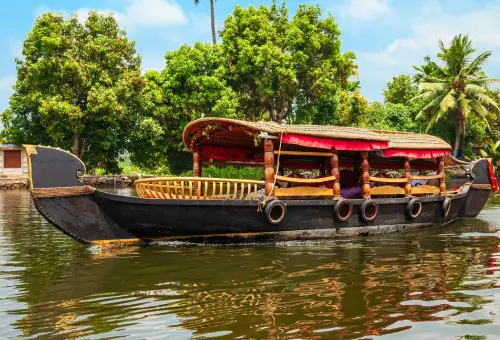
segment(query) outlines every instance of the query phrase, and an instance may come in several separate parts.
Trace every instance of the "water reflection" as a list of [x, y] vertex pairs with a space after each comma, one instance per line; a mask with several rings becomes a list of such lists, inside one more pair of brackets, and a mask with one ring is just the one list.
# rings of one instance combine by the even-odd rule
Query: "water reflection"
[[473, 336], [494, 337], [500, 334], [500, 254], [498, 237], [500, 228], [500, 202], [495, 197], [480, 219], [454, 223], [444, 228], [397, 235], [318, 242], [291, 242], [277, 246], [186, 246], [178, 243], [147, 247], [92, 249], [77, 243], [51, 227], [39, 217], [24, 191], [2, 191], [0, 195], [0, 308], [0, 338], [22, 336], [28, 338], [110, 338], [126, 336], [132, 338], [166, 338], [183, 339], [195, 337], [290, 339], [375, 338], [423, 338]]

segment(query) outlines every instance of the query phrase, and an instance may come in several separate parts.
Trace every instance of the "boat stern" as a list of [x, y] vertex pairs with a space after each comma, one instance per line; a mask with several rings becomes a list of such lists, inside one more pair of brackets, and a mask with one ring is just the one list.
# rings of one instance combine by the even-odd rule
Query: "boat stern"
[[470, 185], [468, 195], [460, 217], [469, 218], [474, 218], [479, 214], [484, 207], [489, 197], [491, 191], [495, 192], [498, 191], [498, 184], [493, 172], [492, 166], [488, 159], [482, 159], [471, 164], [471, 169], [470, 169], [473, 180]]

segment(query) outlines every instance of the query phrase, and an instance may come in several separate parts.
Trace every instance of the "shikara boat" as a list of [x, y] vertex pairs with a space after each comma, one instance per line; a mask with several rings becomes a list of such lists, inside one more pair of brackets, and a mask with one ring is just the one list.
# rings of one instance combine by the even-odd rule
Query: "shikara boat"
[[[140, 179], [135, 182], [137, 197], [118, 195], [101, 191], [82, 183], [85, 167], [81, 160], [65, 150], [45, 146], [25, 145], [29, 161], [30, 190], [36, 208], [50, 223], [77, 241], [101, 246], [150, 243], [158, 241], [182, 240], [192, 242], [271, 242], [296, 239], [317, 239], [359, 235], [369, 235], [429, 227], [448, 223], [456, 219], [476, 217], [484, 207], [491, 191], [498, 191], [498, 185], [489, 160], [483, 159], [469, 163], [457, 160], [450, 155], [450, 145], [438, 138], [430, 135], [334, 126], [290, 125], [265, 122], [252, 122], [215, 118], [203, 118], [189, 123], [183, 131], [183, 142], [193, 157], [193, 177], [165, 177]], [[263, 174], [260, 180], [202, 177], [203, 167], [207, 165], [249, 167], [262, 168]], [[453, 188], [446, 188], [446, 169], [461, 169], [462, 184]]]

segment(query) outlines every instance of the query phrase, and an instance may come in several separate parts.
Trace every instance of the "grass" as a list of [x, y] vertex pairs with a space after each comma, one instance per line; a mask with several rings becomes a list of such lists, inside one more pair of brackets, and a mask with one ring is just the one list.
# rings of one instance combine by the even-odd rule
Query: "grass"
[[[231, 166], [223, 167], [209, 166], [202, 168], [202, 176], [205, 177], [215, 178], [248, 179], [262, 180], [264, 177], [264, 172], [263, 168], [253, 168], [235, 167]], [[181, 176], [192, 176], [192, 171], [187, 171], [183, 173], [182, 172]]]
[[[262, 168], [249, 168], [228, 166], [226, 167], [209, 166], [202, 168], [202, 177], [219, 178], [250, 179], [261, 180], [264, 178], [264, 172]], [[121, 175], [134, 175], [136, 174], [162, 176], [177, 176], [170, 173], [170, 169], [166, 167], [153, 170], [152, 171], [143, 169], [130, 163], [119, 163], [122, 170]], [[96, 175], [100, 176], [104, 175], [108, 175], [103, 168], [96, 168]], [[192, 176], [192, 170], [188, 170], [180, 174], [180, 176]]]

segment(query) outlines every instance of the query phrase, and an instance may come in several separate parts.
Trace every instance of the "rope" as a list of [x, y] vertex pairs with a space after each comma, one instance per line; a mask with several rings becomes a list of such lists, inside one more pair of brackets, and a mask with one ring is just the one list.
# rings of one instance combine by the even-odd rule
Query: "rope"
[[276, 183], [277, 179], [276, 175], [278, 172], [279, 168], [281, 151], [282, 144], [283, 130], [280, 135], [280, 141], [279, 145], [278, 154], [274, 179], [272, 188], [269, 194], [262, 202], [258, 202], [258, 212], [261, 212], [263, 207], [265, 206], [265, 204], [269, 199], [275, 188]]

